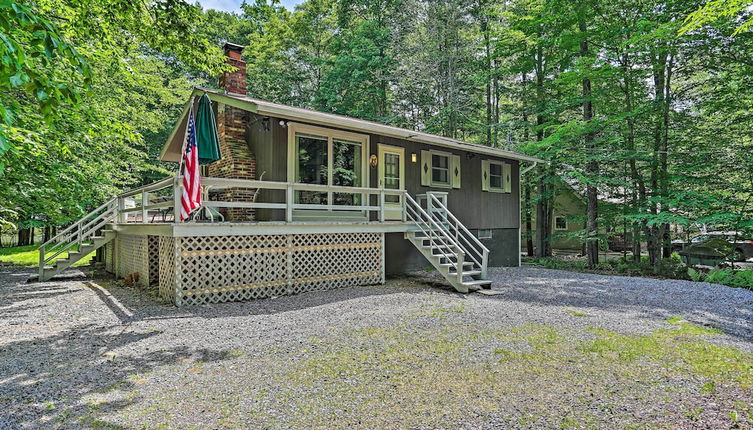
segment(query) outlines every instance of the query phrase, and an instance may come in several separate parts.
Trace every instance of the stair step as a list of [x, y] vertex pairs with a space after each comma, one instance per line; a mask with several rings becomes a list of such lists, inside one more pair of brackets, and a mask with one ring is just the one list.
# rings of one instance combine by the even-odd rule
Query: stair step
[[[455, 267], [455, 264], [453, 263], [441, 263], [438, 265], [442, 266], [447, 267]], [[472, 267], [474, 263], [470, 262], [464, 262], [463, 265], [463, 267]]]
[[474, 280], [472, 281], [463, 281], [462, 284], [468, 286], [468, 287], [473, 286], [482, 286], [487, 285], [491, 286], [492, 282], [491, 280]]
[[[462, 274], [464, 276], [472, 276], [481, 275], [481, 270], [471, 270], [469, 271], [463, 271]], [[455, 275], [456, 273], [456, 271], [451, 268], [450, 271], [451, 274]]]

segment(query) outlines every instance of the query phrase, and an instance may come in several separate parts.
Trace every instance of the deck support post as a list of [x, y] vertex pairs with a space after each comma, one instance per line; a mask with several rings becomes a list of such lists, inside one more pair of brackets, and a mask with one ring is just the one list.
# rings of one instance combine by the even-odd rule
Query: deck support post
[[174, 182], [174, 206], [173, 210], [174, 216], [174, 223], [176, 224], [180, 223], [181, 204], [182, 190], [182, 183], [180, 175], [176, 175]]
[[286, 222], [293, 222], [293, 215], [294, 193], [293, 184], [288, 183], [286, 189]]
[[380, 222], [384, 222], [385, 220], [385, 194], [383, 189], [380, 189], [379, 196], [379, 218]]
[[145, 191], [143, 192], [142, 193], [142, 203], [141, 201], [142, 209], [142, 223], [147, 223], [148, 214], [148, 210], [146, 209], [149, 203], [149, 193]]

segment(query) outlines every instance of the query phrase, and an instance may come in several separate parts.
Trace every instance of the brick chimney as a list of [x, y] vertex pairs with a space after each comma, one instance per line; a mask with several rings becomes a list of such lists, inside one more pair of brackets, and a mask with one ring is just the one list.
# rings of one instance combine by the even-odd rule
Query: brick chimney
[[243, 46], [230, 43], [225, 43], [223, 47], [227, 59], [227, 63], [236, 69], [229, 72], [225, 72], [220, 78], [219, 86], [228, 93], [232, 93], [244, 95], [247, 95], [246, 82], [246, 63], [242, 58]]

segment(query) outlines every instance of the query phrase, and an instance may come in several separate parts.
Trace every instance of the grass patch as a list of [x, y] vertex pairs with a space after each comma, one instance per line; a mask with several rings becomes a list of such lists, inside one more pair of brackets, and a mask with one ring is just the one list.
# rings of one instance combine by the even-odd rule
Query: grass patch
[[[29, 245], [7, 248], [0, 248], [0, 262], [8, 263], [21, 266], [32, 267], [39, 267], [39, 256], [38, 245]], [[73, 264], [74, 267], [88, 265], [95, 252], [90, 253], [90, 254]], [[62, 253], [56, 258], [60, 259], [68, 257], [68, 251]]]
[[[592, 428], [607, 426], [644, 428], [664, 419], [674, 422], [702, 420], [706, 411], [694, 403], [685, 404], [688, 395], [713, 397], [730, 387], [746, 390], [753, 387], [753, 356], [733, 348], [713, 345], [705, 338], [721, 332], [674, 317], [667, 320], [667, 328], [643, 335], [622, 334], [599, 328], [581, 330], [534, 324], [504, 330], [474, 331], [448, 322], [433, 328], [417, 328], [408, 321], [387, 328], [374, 328], [340, 333], [341, 338], [318, 342], [293, 355], [306, 358], [297, 360], [279, 377], [287, 392], [273, 401], [295, 411], [281, 421], [276, 417], [254, 416], [259, 422], [294, 427], [305, 425], [333, 428], [388, 428], [397, 421], [404, 427], [451, 427], [458, 422], [469, 424], [491, 413], [505, 416], [508, 424], [513, 426], [522, 422], [535, 427]], [[480, 345], [499, 343], [507, 346], [488, 349], [487, 356], [479, 356]], [[676, 379], [689, 379], [696, 383], [673, 386], [667, 382]], [[615, 422], [614, 409], [626, 410]], [[642, 417], [643, 412], [657, 415]], [[515, 405], [509, 411], [505, 405]]]
[[571, 315], [577, 317], [589, 317], [590, 315], [584, 312], [580, 311], [570, 308], [566, 308], [566, 311]]

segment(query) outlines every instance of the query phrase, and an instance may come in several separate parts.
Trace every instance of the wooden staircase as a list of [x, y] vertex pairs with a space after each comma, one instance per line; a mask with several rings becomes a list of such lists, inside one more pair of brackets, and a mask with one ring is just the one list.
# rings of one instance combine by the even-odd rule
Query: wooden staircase
[[406, 220], [412, 221], [416, 228], [411, 231], [405, 233], [405, 238], [411, 242], [457, 291], [464, 293], [480, 288], [491, 288], [492, 282], [488, 279], [487, 270], [489, 250], [448, 210], [443, 202], [434, 193], [428, 192], [426, 196], [426, 207], [424, 207], [406, 193], [405, 198], [405, 210]]
[[[47, 281], [64, 270], [71, 267], [75, 263], [114, 239], [117, 234], [112, 230], [103, 228], [114, 220], [118, 212], [117, 199], [114, 198], [88, 214], [72, 225], [62, 231], [39, 247], [39, 281]], [[62, 254], [68, 250], [67, 257], [63, 258]]]

